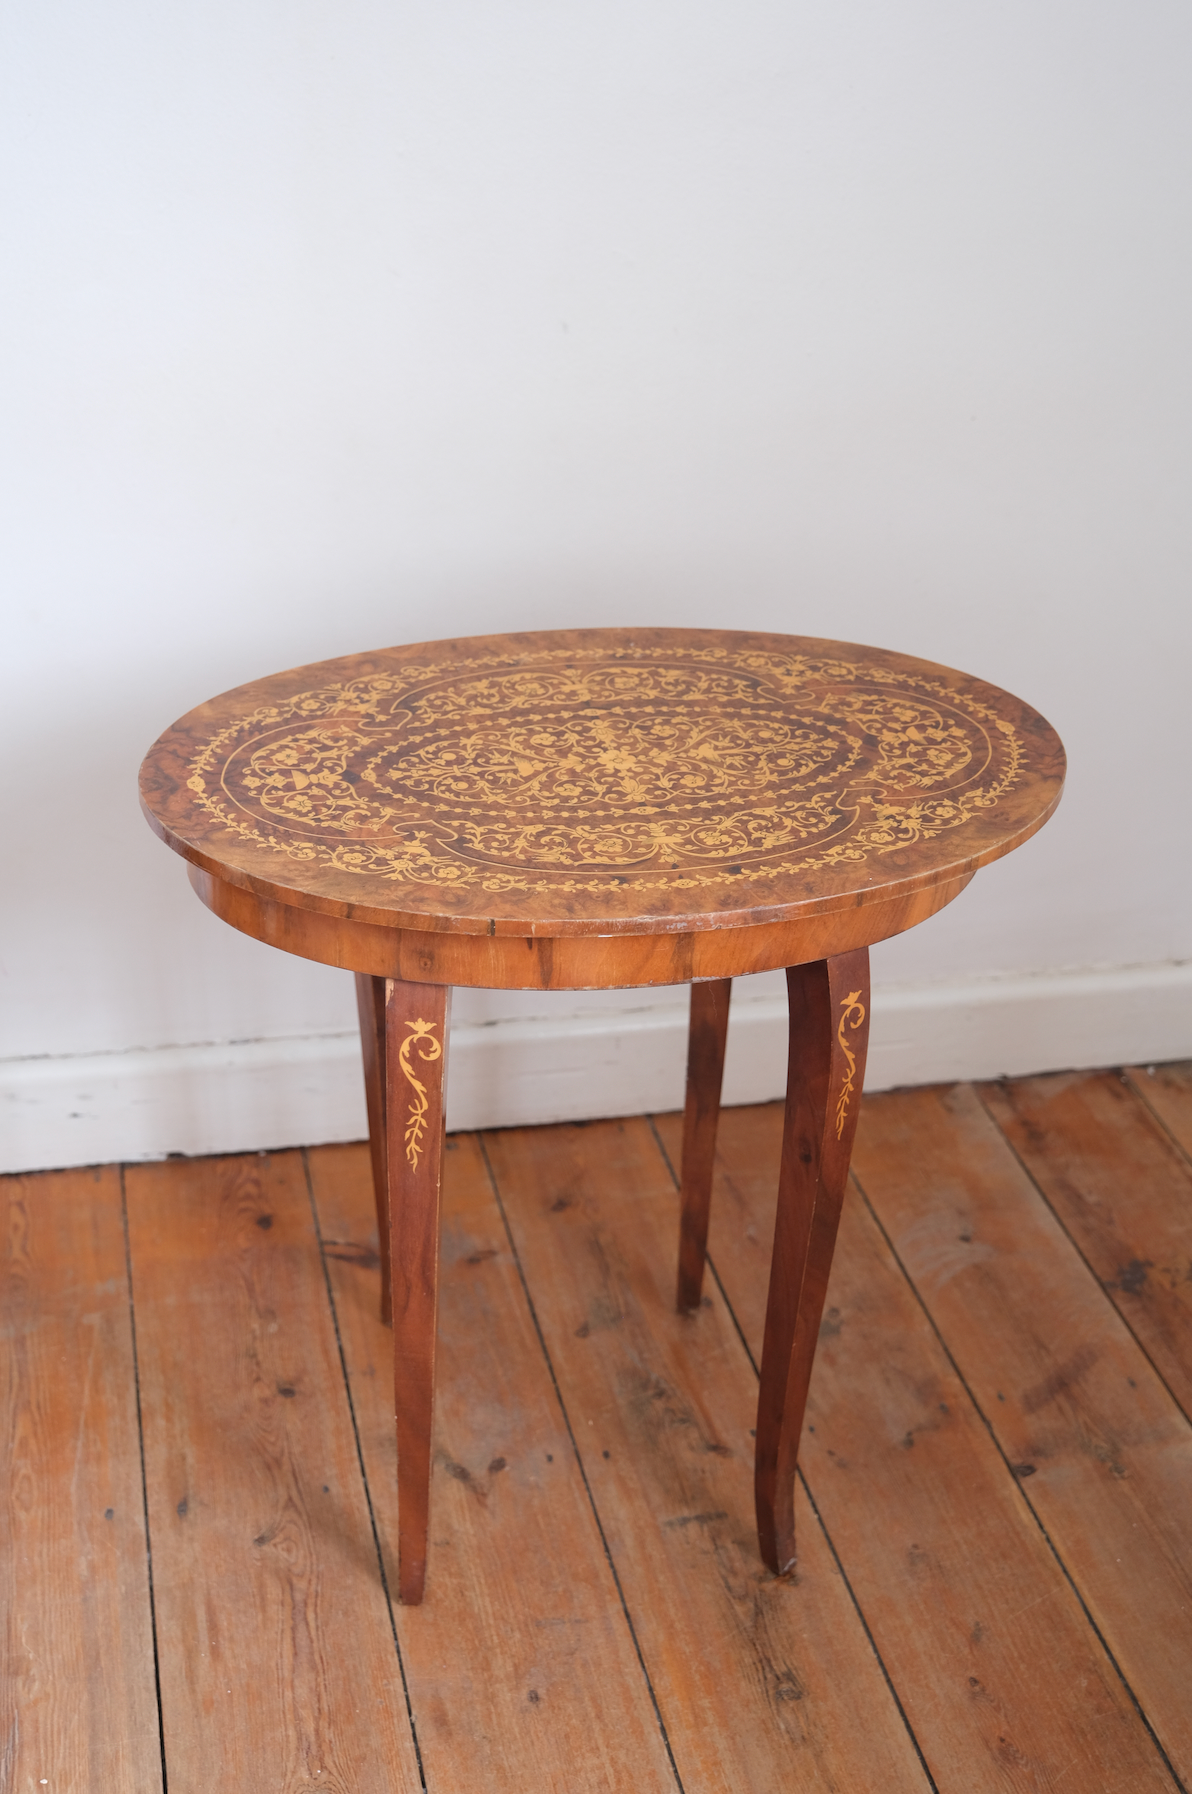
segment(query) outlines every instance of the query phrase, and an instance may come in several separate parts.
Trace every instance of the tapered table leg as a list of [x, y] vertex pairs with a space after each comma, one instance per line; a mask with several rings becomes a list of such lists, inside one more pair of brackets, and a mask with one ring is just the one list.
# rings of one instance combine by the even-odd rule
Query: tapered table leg
[[398, 1467], [398, 1544], [400, 1600], [412, 1606], [422, 1600], [426, 1569], [430, 1484], [445, 1077], [451, 992], [448, 988], [387, 980], [385, 1013], [386, 1139]]
[[859, 1109], [868, 1033], [869, 988], [867, 948], [791, 969], [787, 971], [790, 1023], [787, 1097], [777, 1213], [762, 1356], [755, 1463], [755, 1494], [760, 1548], [765, 1563], [778, 1574], [794, 1565], [794, 1477], [807, 1394]]
[[362, 1050], [372, 1173], [377, 1216], [381, 1278], [381, 1319], [388, 1325], [392, 1316], [388, 1191], [387, 1182], [385, 1107], [385, 979], [357, 972], [355, 980]]
[[677, 1309], [682, 1313], [699, 1307], [705, 1261], [717, 1126], [719, 1116], [732, 979], [692, 983], [685, 1108], [680, 1179], [681, 1215], [677, 1294]]

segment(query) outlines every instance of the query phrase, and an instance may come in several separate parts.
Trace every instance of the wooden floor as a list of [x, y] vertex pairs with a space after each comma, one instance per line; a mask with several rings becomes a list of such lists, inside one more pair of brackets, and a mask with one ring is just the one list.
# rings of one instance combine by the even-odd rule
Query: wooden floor
[[452, 1137], [448, 1144], [430, 1574], [423, 1608], [394, 1603], [395, 1447], [366, 1149], [359, 1145], [4, 1179], [5, 1211], [0, 1789], [145, 1794], [565, 1791], [899, 1794], [912, 1790], [1166, 1791], [1192, 1781], [1192, 1065], [908, 1091], [866, 1099], [803, 1443], [798, 1572], [777, 1580], [762, 1570], [753, 1533], [751, 1433], [782, 1114], [776, 1105], [725, 1113], [711, 1237], [716, 1274], [698, 1315], [674, 1314], [678, 1116]]

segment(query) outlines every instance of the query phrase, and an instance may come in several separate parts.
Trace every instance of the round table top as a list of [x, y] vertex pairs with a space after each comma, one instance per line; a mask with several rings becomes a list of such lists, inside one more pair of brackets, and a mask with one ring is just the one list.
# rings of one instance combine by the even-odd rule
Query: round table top
[[596, 629], [479, 637], [401, 646], [294, 669], [232, 690], [189, 712], [158, 739], [141, 768], [142, 804], [153, 829], [178, 852], [216, 877], [287, 905], [404, 929], [547, 937], [698, 930], [784, 920], [889, 898], [957, 879], [1018, 846], [1048, 819], [1063, 789], [1064, 750], [1040, 714], [995, 686], [932, 663], [869, 647], [791, 636], [714, 630]]

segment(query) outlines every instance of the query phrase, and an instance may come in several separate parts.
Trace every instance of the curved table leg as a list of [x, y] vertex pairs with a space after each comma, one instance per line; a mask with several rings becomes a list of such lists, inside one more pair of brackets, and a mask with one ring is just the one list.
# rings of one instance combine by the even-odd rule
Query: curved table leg
[[770, 1569], [780, 1574], [794, 1565], [794, 1477], [806, 1400], [857, 1119], [867, 1046], [869, 1002], [868, 952], [864, 949], [787, 970], [790, 1023], [788, 1078], [778, 1203], [761, 1369], [755, 1464], [755, 1498], [761, 1554]]
[[409, 1606], [421, 1602], [425, 1580], [429, 1507], [445, 1080], [451, 991], [447, 987], [408, 983], [386, 980], [385, 1027], [385, 1100], [398, 1468], [398, 1544], [400, 1600]]
[[381, 1320], [389, 1325], [392, 1315], [385, 1117], [385, 979], [357, 972], [355, 981], [362, 1050], [371, 1162], [377, 1216], [381, 1278]]
[[685, 1108], [680, 1179], [680, 1236], [677, 1293], [677, 1307], [680, 1314], [699, 1307], [705, 1263], [716, 1137], [719, 1115], [732, 979], [692, 983]]

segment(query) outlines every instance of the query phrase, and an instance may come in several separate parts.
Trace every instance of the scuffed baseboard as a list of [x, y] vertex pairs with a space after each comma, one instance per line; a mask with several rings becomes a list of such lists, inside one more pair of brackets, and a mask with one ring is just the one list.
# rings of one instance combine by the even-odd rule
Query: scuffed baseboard
[[[366, 1130], [358, 1041], [352, 1033], [17, 1060], [0, 1063], [0, 1170], [13, 1171], [184, 1154], [244, 1151], [363, 1137]], [[1171, 963], [875, 990], [867, 1089], [1192, 1057], [1192, 965]], [[556, 1016], [456, 1025], [451, 1038], [447, 1125], [453, 1129], [516, 1125], [673, 1109], [682, 1103], [687, 1009], [685, 992], [668, 992], [666, 1001], [628, 1013], [576, 1016], [561, 993]], [[784, 999], [773, 995], [737, 1001], [730, 1027], [724, 1098], [729, 1105], [779, 1097], [785, 1084], [786, 1023]]]

